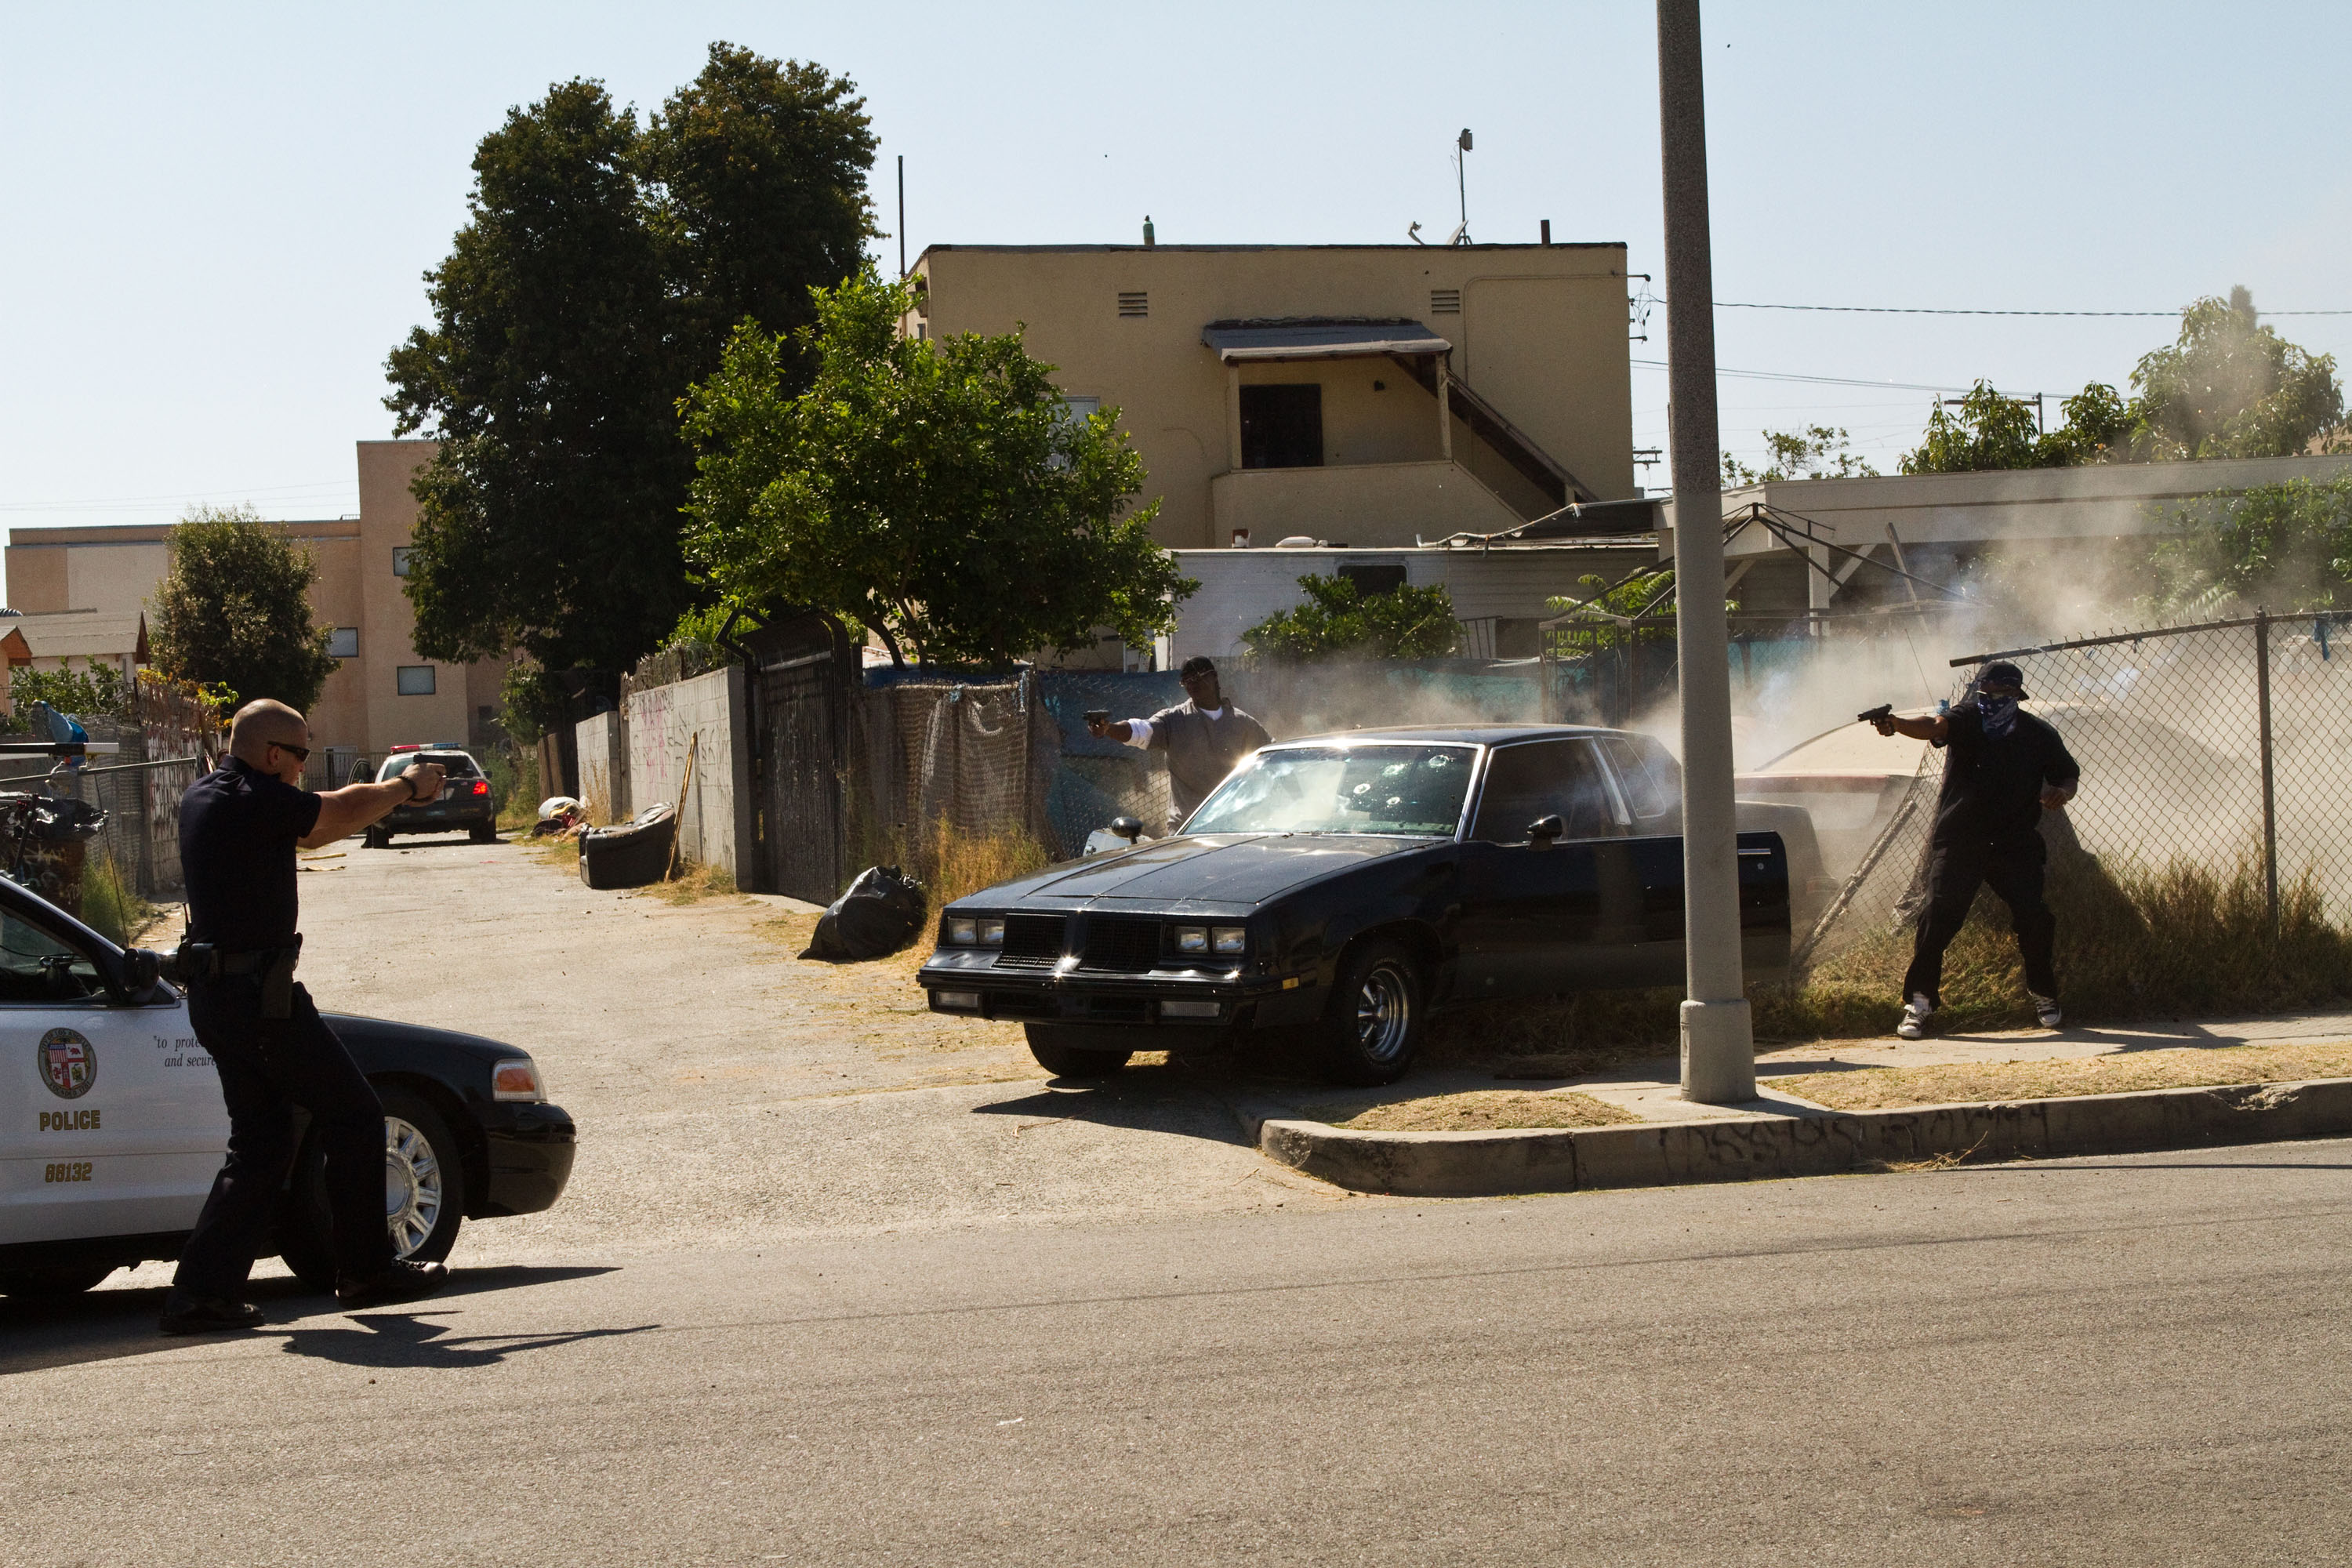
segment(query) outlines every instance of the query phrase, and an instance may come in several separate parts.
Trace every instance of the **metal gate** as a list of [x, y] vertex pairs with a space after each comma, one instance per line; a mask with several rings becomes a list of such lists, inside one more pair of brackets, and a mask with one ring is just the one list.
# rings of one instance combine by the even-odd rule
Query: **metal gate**
[[825, 904], [838, 892], [845, 854], [843, 761], [854, 653], [840, 630], [820, 616], [803, 616], [780, 619], [739, 639], [747, 658], [752, 724], [755, 856], [762, 889]]

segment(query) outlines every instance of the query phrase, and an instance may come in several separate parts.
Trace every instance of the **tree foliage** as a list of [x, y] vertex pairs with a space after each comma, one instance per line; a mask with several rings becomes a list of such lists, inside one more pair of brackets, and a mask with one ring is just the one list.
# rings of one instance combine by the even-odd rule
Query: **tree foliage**
[[1297, 579], [1307, 599], [1298, 606], [1278, 611], [1240, 635], [1251, 658], [1307, 660], [1340, 656], [1384, 658], [1412, 658], [1445, 656], [1455, 651], [1460, 633], [1448, 590], [1442, 584], [1422, 586], [1405, 584], [1365, 597], [1350, 577], [1308, 574]]
[[852, 85], [814, 66], [772, 60], [715, 43], [704, 70], [643, 128], [593, 80], [561, 82], [480, 142], [468, 217], [445, 262], [426, 275], [433, 322], [415, 330], [386, 363], [398, 432], [434, 434], [442, 445], [414, 487], [421, 505], [406, 590], [417, 611], [416, 647], [429, 657], [465, 661], [522, 647], [542, 669], [625, 669], [705, 595], [688, 577], [678, 517], [693, 471], [676, 428], [677, 399], [717, 362], [726, 332], [746, 316], [778, 330], [806, 320], [808, 289], [843, 278], [871, 229], [863, 180], [874, 143]]
[[2343, 404], [2331, 354], [2312, 355], [2261, 323], [2248, 291], [2240, 286], [2227, 299], [2203, 298], [2185, 310], [2177, 343], [2142, 357], [2131, 378], [2138, 393], [2131, 404], [2132, 454], [2142, 460], [2284, 456], [2303, 451], [2310, 439], [2342, 418]]
[[327, 649], [330, 628], [315, 624], [308, 594], [318, 574], [313, 559], [247, 509], [197, 508], [186, 514], [172, 534], [167, 570], [151, 606], [150, 644], [155, 668], [169, 679], [228, 689], [240, 701], [270, 697], [306, 710], [314, 704], [327, 677], [340, 663]]
[[2126, 401], [2113, 386], [2094, 382], [2063, 403], [2063, 426], [2042, 435], [2026, 402], [2001, 395], [1981, 380], [1953, 411], [1939, 402], [1932, 408], [1921, 445], [1902, 460], [1904, 473], [1937, 473], [2073, 466], [2114, 460], [2145, 461], [2282, 456], [2297, 453], [2343, 418], [2343, 405], [2331, 355], [2311, 355], [2262, 324], [2247, 290], [2240, 286], [2227, 299], [2202, 298], [2185, 310], [2177, 342], [2142, 356], [2130, 379], [2137, 394]]
[[[810, 605], [867, 628], [901, 658], [909, 647], [924, 661], [998, 665], [1043, 647], [1078, 647], [1106, 626], [1131, 644], [1145, 643], [1172, 625], [1174, 602], [1197, 589], [1150, 536], [1157, 503], [1121, 515], [1142, 487], [1145, 472], [1110, 408], [1076, 419], [1050, 379], [1053, 369], [1024, 353], [1019, 333], [913, 340], [898, 330], [911, 297], [868, 268], [838, 288], [815, 291], [814, 324], [787, 339], [743, 324], [730, 338], [719, 369], [683, 401], [687, 436], [698, 455], [688, 504], [690, 560], [726, 603], [758, 614], [775, 605]], [[792, 371], [798, 361], [814, 366], [813, 384], [797, 393]]]
[[1742, 464], [1728, 451], [1722, 455], [1725, 487], [1733, 488], [1803, 479], [1876, 477], [1877, 471], [1862, 457], [1851, 451], [1848, 433], [1843, 428], [1815, 425], [1796, 432], [1761, 431], [1771, 458], [1761, 472]]
[[2159, 614], [2224, 614], [2265, 605], [2273, 610], [2326, 609], [2352, 606], [2352, 474], [2318, 481], [2305, 479], [2200, 498], [2176, 510], [2176, 531], [2158, 544], [2155, 554]]
[[[1631, 574], [1612, 585], [1601, 574], [1586, 574], [1578, 580], [1587, 597], [1551, 596], [1545, 602], [1553, 617], [1570, 616], [1588, 632], [1639, 641], [1670, 641], [1677, 636], [1675, 618], [1670, 606], [1676, 575], [1673, 567], [1665, 566]], [[1724, 607], [1727, 614], [1738, 610], [1738, 599], [1727, 598]]]
[[38, 670], [20, 665], [9, 671], [9, 697], [21, 728], [23, 712], [31, 702], [44, 701], [58, 712], [85, 719], [92, 716], [133, 717], [133, 684], [110, 665], [93, 664], [82, 670]]

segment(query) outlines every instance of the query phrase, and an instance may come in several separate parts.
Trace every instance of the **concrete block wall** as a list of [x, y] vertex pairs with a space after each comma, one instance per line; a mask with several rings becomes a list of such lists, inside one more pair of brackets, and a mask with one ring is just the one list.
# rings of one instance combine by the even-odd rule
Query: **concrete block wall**
[[[752, 805], [748, 705], [741, 666], [732, 666], [689, 679], [631, 693], [624, 705], [628, 799], [635, 812], [659, 802], [672, 803], [678, 814], [681, 856], [698, 862], [724, 866], [740, 885], [753, 885], [758, 874], [751, 865]], [[686, 780], [690, 758], [693, 781]]]
[[635, 813], [631, 801], [628, 740], [629, 729], [625, 711], [614, 711], [594, 716], [574, 726], [582, 798], [591, 810], [592, 819], [603, 822], [624, 822]]

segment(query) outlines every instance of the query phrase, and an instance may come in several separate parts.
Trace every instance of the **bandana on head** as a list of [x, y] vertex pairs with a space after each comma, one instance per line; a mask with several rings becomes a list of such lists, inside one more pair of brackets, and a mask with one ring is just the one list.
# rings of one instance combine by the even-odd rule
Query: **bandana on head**
[[1977, 698], [1985, 734], [1991, 739], [2003, 738], [2011, 728], [2018, 714], [2018, 698], [1982, 692]]

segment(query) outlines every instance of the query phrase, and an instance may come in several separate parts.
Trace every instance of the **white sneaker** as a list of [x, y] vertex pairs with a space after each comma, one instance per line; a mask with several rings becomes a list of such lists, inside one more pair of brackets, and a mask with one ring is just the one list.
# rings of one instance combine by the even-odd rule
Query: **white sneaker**
[[1933, 1003], [1925, 994], [1915, 994], [1906, 1005], [1895, 1032], [1900, 1039], [1914, 1040], [1923, 1037], [1927, 1022], [1936, 1009]]
[[2034, 1005], [2038, 1020], [2042, 1027], [2054, 1029], [2063, 1025], [2063, 1012], [2056, 998], [2029, 993], [2029, 996]]

